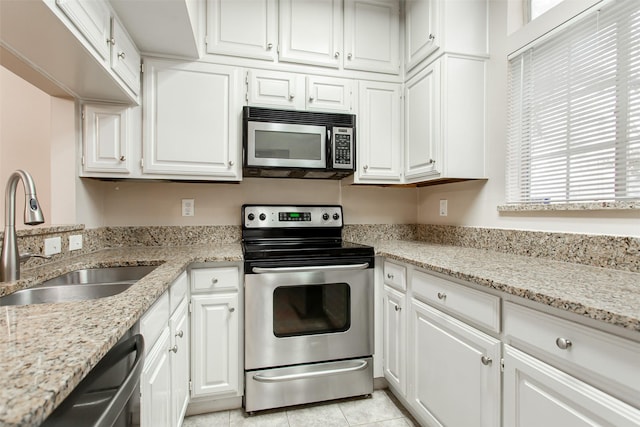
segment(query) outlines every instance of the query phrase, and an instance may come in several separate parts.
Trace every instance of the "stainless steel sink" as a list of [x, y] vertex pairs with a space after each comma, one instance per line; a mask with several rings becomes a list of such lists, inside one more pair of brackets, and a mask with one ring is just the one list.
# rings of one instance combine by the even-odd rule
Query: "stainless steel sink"
[[9, 295], [0, 298], [0, 306], [50, 303], [85, 300], [101, 298], [118, 294], [124, 291], [153, 270], [157, 266], [135, 266], [133, 267], [118, 267], [87, 269], [77, 270], [49, 280], [35, 287], [18, 291]]

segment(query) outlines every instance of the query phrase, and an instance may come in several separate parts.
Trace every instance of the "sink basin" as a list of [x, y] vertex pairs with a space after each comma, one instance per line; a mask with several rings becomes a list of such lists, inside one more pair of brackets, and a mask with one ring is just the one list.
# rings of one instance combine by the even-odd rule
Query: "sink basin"
[[76, 270], [43, 282], [40, 286], [55, 286], [75, 284], [92, 284], [103, 283], [126, 282], [135, 282], [154, 270], [157, 266], [126, 266], [122, 267], [112, 267], [84, 269]]
[[94, 299], [115, 295], [124, 291], [153, 270], [157, 266], [134, 266], [132, 267], [118, 267], [100, 268], [76, 270], [49, 280], [35, 287], [18, 291], [9, 295], [0, 298], [0, 306], [49, 303], [75, 301]]

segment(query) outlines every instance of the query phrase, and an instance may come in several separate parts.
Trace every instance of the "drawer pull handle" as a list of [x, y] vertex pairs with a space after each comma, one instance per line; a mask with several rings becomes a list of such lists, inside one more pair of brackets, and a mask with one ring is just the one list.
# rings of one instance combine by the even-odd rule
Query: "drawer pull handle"
[[492, 364], [492, 358], [488, 357], [483, 355], [481, 358], [481, 361], [483, 365], [488, 366]]
[[438, 299], [442, 300], [446, 299], [446, 293], [444, 293], [438, 292], [437, 295]]
[[395, 311], [400, 311], [401, 309], [402, 308], [397, 305], [395, 305]]
[[387, 277], [388, 279], [393, 280], [394, 276], [393, 274], [389, 273], [388, 272]]
[[563, 350], [567, 350], [568, 349], [572, 346], [572, 342], [568, 339], [559, 337], [556, 339], [556, 343], [557, 347]]
[[181, 330], [180, 330], [174, 335], [177, 337], [183, 338], [182, 337], [184, 336], [184, 332]]

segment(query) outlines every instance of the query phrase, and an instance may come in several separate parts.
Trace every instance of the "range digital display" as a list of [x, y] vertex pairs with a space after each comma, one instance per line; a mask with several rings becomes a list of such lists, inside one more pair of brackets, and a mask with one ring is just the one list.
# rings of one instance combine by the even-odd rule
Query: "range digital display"
[[311, 221], [311, 213], [309, 212], [279, 212], [279, 221]]

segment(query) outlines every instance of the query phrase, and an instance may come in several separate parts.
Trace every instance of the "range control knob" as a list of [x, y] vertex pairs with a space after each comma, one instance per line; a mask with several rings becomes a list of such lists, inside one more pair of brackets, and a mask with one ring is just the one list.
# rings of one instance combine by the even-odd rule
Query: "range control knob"
[[259, 218], [262, 222], [263, 221], [266, 219], [266, 215], [263, 213], [262, 212], [259, 216]]
[[325, 221], [329, 219], [329, 214], [327, 213], [323, 213], [322, 217]]
[[253, 221], [255, 219], [255, 215], [253, 213], [249, 213], [247, 217], [249, 221]]
[[333, 219], [336, 220], [337, 220], [341, 217], [340, 216], [338, 213], [334, 213], [333, 215]]

